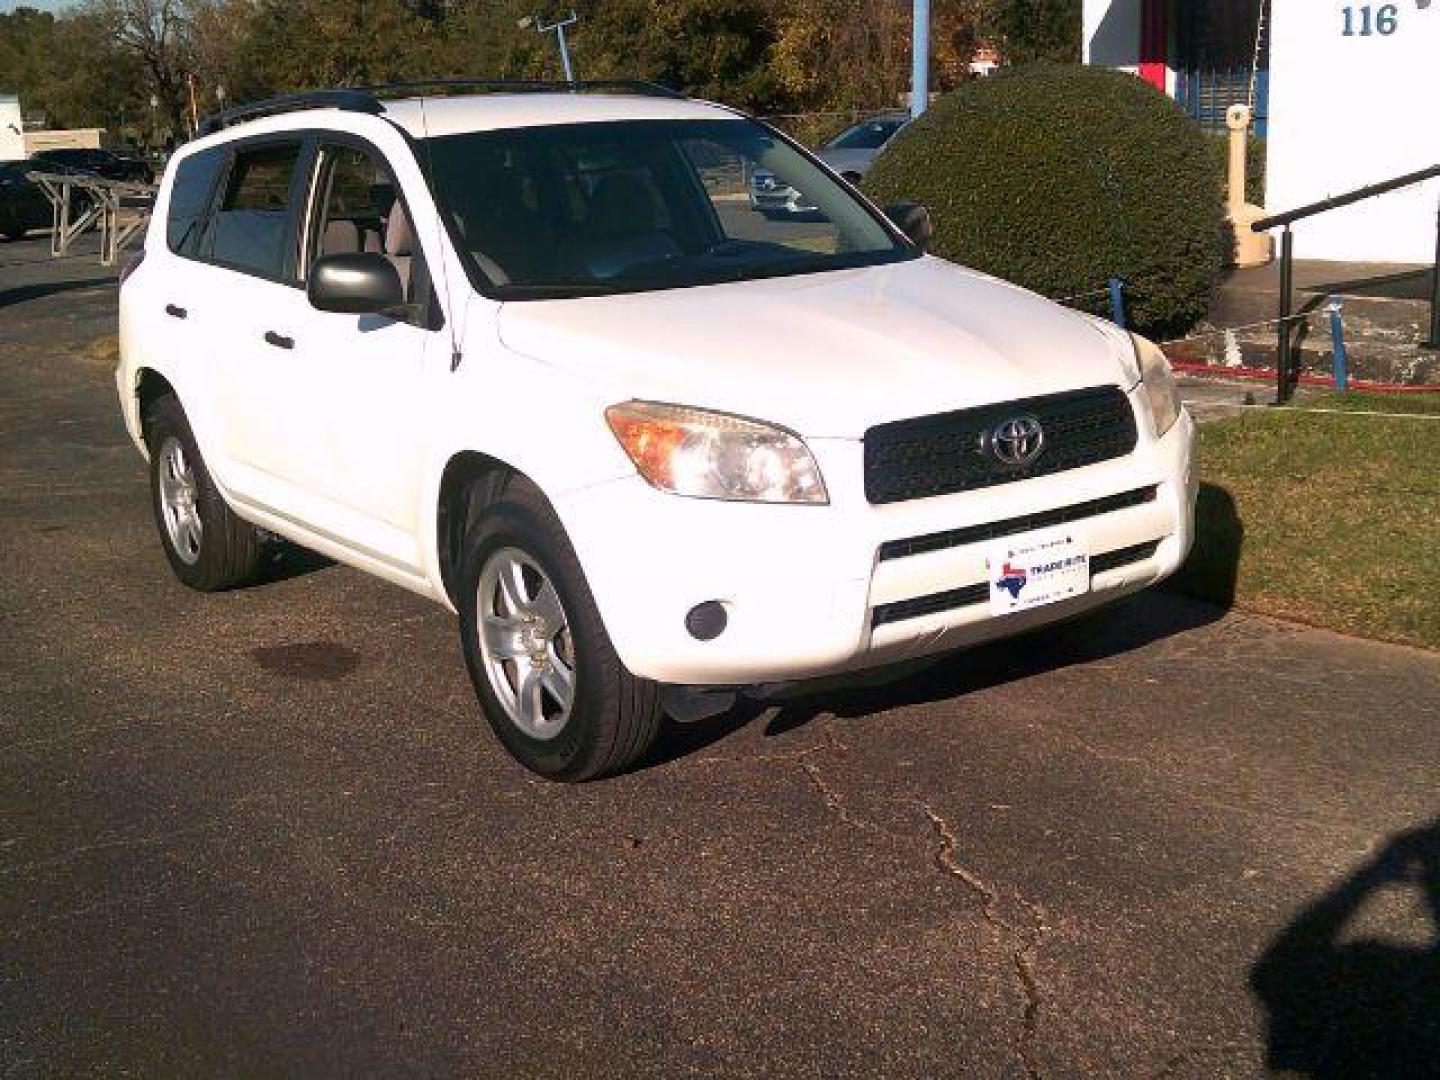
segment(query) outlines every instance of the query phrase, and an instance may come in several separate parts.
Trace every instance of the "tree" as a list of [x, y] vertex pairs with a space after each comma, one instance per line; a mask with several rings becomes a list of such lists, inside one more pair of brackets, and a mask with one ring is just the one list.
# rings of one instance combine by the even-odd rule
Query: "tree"
[[755, 0], [607, 0], [578, 7], [581, 18], [573, 33], [575, 60], [580, 78], [643, 78], [695, 95], [763, 111], [775, 105], [780, 90], [767, 65], [769, 51], [777, 36], [769, 6]]
[[1001, 43], [1005, 60], [1012, 65], [1021, 65], [1039, 61], [1078, 62], [1081, 58], [1082, 19], [1081, 0], [1003, 0], [995, 14], [994, 29]]
[[174, 134], [189, 131], [187, 75], [189, 68], [189, 11], [181, 0], [89, 0], [80, 11], [105, 29], [116, 46], [135, 60], [144, 72], [151, 93], [158, 99], [159, 108]]
[[138, 123], [144, 118], [143, 75], [133, 57], [112, 42], [107, 24], [84, 12], [57, 17], [24, 7], [0, 16], [0, 88], [19, 95], [28, 114], [41, 113], [49, 125], [60, 127], [100, 126], [117, 131], [127, 122]]
[[[790, 4], [779, 18], [779, 37], [770, 57], [775, 76], [796, 107], [827, 110], [868, 110], [897, 107], [909, 98], [913, 17], [911, 0], [817, 0]], [[994, 35], [995, 0], [937, 0], [932, 6], [930, 84], [936, 92], [951, 89], [969, 77], [968, 66], [978, 49]]]

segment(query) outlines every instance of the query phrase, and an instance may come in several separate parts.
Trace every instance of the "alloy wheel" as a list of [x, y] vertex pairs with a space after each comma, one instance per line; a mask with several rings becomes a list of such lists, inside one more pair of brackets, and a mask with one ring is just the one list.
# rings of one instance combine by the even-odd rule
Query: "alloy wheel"
[[526, 735], [536, 740], [551, 740], [564, 729], [575, 701], [575, 665], [574, 646], [568, 619], [555, 586], [536, 562], [519, 549], [506, 547], [491, 553], [484, 563], [477, 588], [476, 620], [483, 668], [490, 688], [512, 722]]

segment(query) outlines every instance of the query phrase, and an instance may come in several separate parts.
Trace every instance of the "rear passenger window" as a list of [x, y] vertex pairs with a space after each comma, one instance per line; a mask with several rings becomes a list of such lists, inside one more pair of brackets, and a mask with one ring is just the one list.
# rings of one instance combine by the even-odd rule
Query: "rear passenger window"
[[167, 244], [175, 254], [194, 257], [202, 228], [204, 215], [207, 208], [217, 175], [225, 160], [225, 151], [219, 147], [192, 155], [179, 163], [172, 186], [167, 216]]
[[295, 244], [290, 226], [290, 193], [300, 152], [298, 143], [260, 146], [237, 153], [221, 201], [213, 218], [211, 256], [216, 262], [276, 279], [285, 278], [287, 271], [287, 255], [293, 253]]

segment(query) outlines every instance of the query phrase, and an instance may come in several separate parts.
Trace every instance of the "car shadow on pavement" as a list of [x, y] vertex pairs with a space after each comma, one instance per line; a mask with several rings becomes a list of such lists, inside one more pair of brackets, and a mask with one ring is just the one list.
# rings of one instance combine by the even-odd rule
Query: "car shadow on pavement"
[[0, 290], [0, 308], [3, 308], [66, 292], [114, 285], [116, 279], [112, 276], [31, 284]]
[[1211, 623], [1224, 616], [1224, 607], [1151, 590], [1067, 623], [1038, 630], [1023, 636], [863, 676], [871, 680], [865, 685], [830, 684], [812, 691], [800, 686], [783, 699], [755, 700], [743, 697], [728, 712], [699, 722], [667, 724], [653, 753], [639, 766], [646, 769], [693, 754], [743, 728], [774, 709], [763, 733], [768, 739], [793, 731], [826, 714], [851, 720], [896, 708], [945, 700], [1080, 663], [1104, 659]]
[[[1440, 1077], [1440, 822], [1439, 818], [1424, 827], [1393, 836], [1379, 854], [1303, 912], [1279, 934], [1251, 969], [1250, 985], [1268, 1015], [1268, 1067], [1290, 1074], [1326, 1080], [1355, 1077]], [[1409, 922], [1429, 922], [1423, 945], [1375, 933], [1365, 912], [1390, 892], [1387, 911], [1394, 912], [1403, 897]]]
[[766, 725], [765, 737], [775, 737], [802, 727], [826, 713], [848, 719], [906, 706], [944, 700], [1068, 666], [1108, 658], [1217, 621], [1233, 604], [1244, 529], [1231, 493], [1219, 485], [1201, 483], [1197, 501], [1196, 542], [1189, 559], [1171, 582], [1064, 624], [1037, 630], [1019, 637], [869, 675], [865, 684], [829, 684], [811, 689], [799, 685], [779, 699], [756, 701], [743, 696], [731, 710], [706, 720], [682, 724], [668, 722], [654, 751], [639, 767], [647, 768], [684, 757], [724, 738], [778, 706]]
[[266, 586], [304, 576], [335, 566], [335, 560], [307, 549], [287, 540], [276, 538], [267, 542], [264, 560], [251, 579], [243, 583], [239, 588], [248, 589]]
[[1196, 539], [1191, 555], [1177, 575], [1159, 589], [1151, 589], [1071, 621], [998, 642], [859, 676], [865, 681], [798, 684], [764, 701], [741, 696], [730, 710], [702, 721], [679, 723], [667, 720], [654, 750], [637, 768], [651, 768], [694, 753], [732, 734], [774, 709], [763, 733], [768, 739], [801, 728], [824, 714], [853, 719], [896, 708], [949, 699], [1073, 665], [1102, 660], [1218, 621], [1233, 604], [1244, 531], [1233, 496], [1224, 487], [1202, 482], [1197, 498]]
[[1196, 538], [1190, 557], [1173, 578], [1164, 586], [1167, 590], [1179, 592], [1229, 608], [1235, 601], [1238, 567], [1244, 536], [1244, 529], [1233, 495], [1225, 488], [1212, 483], [1201, 483], [1196, 503]]
[[801, 727], [825, 713], [849, 720], [897, 708], [951, 699], [1078, 664], [1101, 660], [1213, 623], [1223, 616], [1225, 608], [1152, 590], [1063, 624], [1040, 629], [1014, 638], [942, 656], [919, 672], [902, 676], [894, 682], [828, 692], [784, 702], [767, 725], [766, 735], [772, 737]]

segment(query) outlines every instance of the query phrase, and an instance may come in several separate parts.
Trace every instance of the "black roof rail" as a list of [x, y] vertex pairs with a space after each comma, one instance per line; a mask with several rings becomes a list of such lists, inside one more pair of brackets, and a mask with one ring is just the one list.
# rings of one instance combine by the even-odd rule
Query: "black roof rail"
[[354, 89], [310, 91], [282, 96], [237, 106], [205, 117], [199, 125], [197, 135], [202, 137], [239, 122], [304, 110], [327, 108], [377, 115], [383, 111], [383, 105], [372, 93]]
[[438, 79], [382, 84], [359, 88], [364, 92], [380, 97], [390, 97], [443, 93], [571, 93], [620, 92], [644, 96], [685, 100], [684, 93], [651, 82], [625, 79], [603, 80], [559, 81], [511, 79], [442, 78]]
[[389, 98], [442, 93], [574, 93], [621, 92], [645, 96], [684, 100], [686, 95], [672, 89], [642, 80], [547, 81], [541, 80], [444, 78], [352, 88], [309, 91], [243, 104], [205, 117], [198, 126], [197, 136], [203, 137], [239, 122], [304, 110], [326, 108], [377, 115], [385, 111], [381, 96]]

